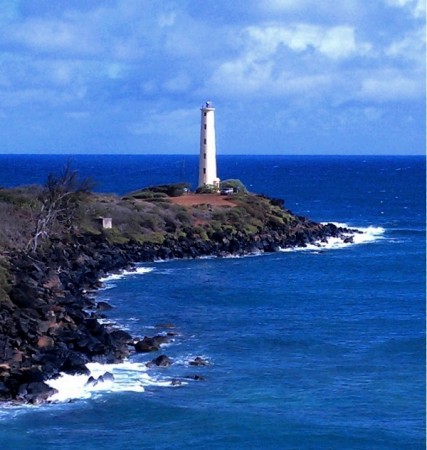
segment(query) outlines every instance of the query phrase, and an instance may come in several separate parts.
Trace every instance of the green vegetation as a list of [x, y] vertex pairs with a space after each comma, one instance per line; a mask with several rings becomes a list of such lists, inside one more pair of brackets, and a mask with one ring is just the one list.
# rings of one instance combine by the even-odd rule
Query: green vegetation
[[7, 262], [3, 259], [0, 259], [0, 305], [5, 302], [9, 301], [8, 293], [10, 289], [10, 281], [8, 275], [8, 266]]
[[[234, 193], [249, 193], [245, 186], [240, 180], [236, 179], [228, 179], [224, 180], [220, 183], [219, 191], [221, 192], [228, 189], [232, 189]], [[196, 193], [201, 194], [218, 193], [218, 187], [213, 185], [205, 185], [197, 188]]]
[[10, 189], [0, 188], [0, 203], [7, 204], [21, 208], [33, 207], [37, 204], [37, 199], [34, 193], [39, 193], [41, 189], [40, 186], [30, 186], [26, 187], [21, 187]]
[[[186, 183], [176, 183], [174, 184], [169, 184], [153, 186], [148, 187], [138, 191], [133, 192], [128, 195], [129, 197], [140, 198], [151, 198], [178, 197], [182, 195], [190, 188], [190, 184]], [[156, 196], [152, 194], [163, 194], [163, 196]]]
[[221, 182], [221, 187], [220, 185], [221, 190], [231, 188], [235, 192], [248, 193], [248, 191], [244, 184], [240, 180], [236, 179], [229, 179]]
[[[190, 207], [186, 207], [173, 203], [172, 198], [163, 192], [154, 192], [150, 187], [122, 197], [86, 192], [77, 195], [75, 191], [66, 205], [61, 205], [60, 211], [50, 211], [52, 217], [48, 227], [44, 228], [43, 239], [38, 241], [39, 246], [45, 239], [48, 243], [52, 238], [61, 239], [68, 235], [86, 234], [91, 235], [104, 235], [111, 244], [120, 244], [131, 241], [161, 243], [167, 235], [176, 236], [185, 235], [191, 230], [202, 239], [208, 239], [213, 231], [226, 230], [233, 232], [257, 233], [263, 226], [285, 226], [291, 222], [293, 218], [291, 214], [267, 198], [242, 192], [237, 193], [225, 198], [231, 204], [227, 206], [213, 206], [203, 203]], [[34, 240], [34, 234], [41, 228], [39, 224], [47, 201], [42, 198], [46, 191], [39, 187], [21, 187], [14, 189], [0, 189], [0, 212], [3, 219], [0, 225], [0, 251], [23, 250]], [[102, 229], [102, 220], [106, 217], [112, 219], [113, 229]], [[176, 192], [176, 185], [170, 191]], [[165, 185], [161, 189], [169, 190]]]
[[207, 194], [216, 193], [218, 189], [217, 188], [216, 186], [206, 184], [208, 185], [201, 186], [196, 189], [196, 193], [199, 194]]
[[[284, 226], [292, 221], [293, 216], [269, 199], [264, 197], [240, 192], [225, 199], [230, 202], [230, 206], [213, 206], [202, 203], [189, 208], [173, 203], [172, 198], [163, 193], [159, 193], [149, 190], [142, 190], [122, 197], [87, 192], [72, 197], [74, 202], [61, 205], [61, 211], [51, 212], [53, 216], [43, 238], [48, 241], [53, 238], [63, 239], [65, 235], [82, 234], [99, 235], [103, 234], [109, 242], [118, 244], [130, 241], [143, 242], [161, 242], [167, 234], [177, 236], [185, 230], [191, 229], [203, 239], [207, 239], [212, 231], [226, 228], [234, 232], [241, 231], [253, 234], [265, 225]], [[15, 189], [0, 189], [0, 212], [3, 219], [0, 225], [0, 249], [6, 251], [23, 249], [34, 240], [34, 234], [39, 229], [38, 224], [46, 203], [43, 199], [43, 188], [22, 187]], [[103, 230], [101, 218], [111, 218], [113, 226], [111, 230]]]

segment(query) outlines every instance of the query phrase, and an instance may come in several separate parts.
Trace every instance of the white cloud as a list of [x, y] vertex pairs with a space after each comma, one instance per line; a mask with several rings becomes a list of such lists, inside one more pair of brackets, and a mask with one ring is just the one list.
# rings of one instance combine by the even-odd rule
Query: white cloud
[[363, 100], [386, 101], [412, 100], [421, 99], [425, 96], [424, 82], [423, 79], [410, 78], [395, 70], [382, 70], [362, 80], [360, 90], [357, 96]]
[[425, 67], [425, 27], [409, 32], [402, 37], [392, 42], [385, 50], [385, 55], [392, 58], [410, 60], [418, 66]]
[[385, 0], [386, 4], [393, 7], [398, 7], [406, 9], [416, 18], [425, 18], [426, 12], [426, 4], [425, 0]]
[[[275, 123], [277, 133], [285, 126], [290, 130], [317, 130], [319, 123], [332, 133], [341, 122], [343, 129], [351, 124], [367, 124], [373, 127], [412, 108], [418, 125], [420, 99], [424, 98], [425, 48], [424, 28], [419, 19], [425, 3], [419, 0], [382, 0], [375, 2], [355, 0], [266, 0], [256, 2], [221, 0], [200, 2], [141, 0], [117, 0], [102, 2], [78, 2], [56, 0], [53, 2], [31, 2], [32, 7], [0, 10], [0, 22], [2, 26], [0, 62], [0, 104], [6, 114], [32, 117], [36, 123], [46, 117], [67, 117], [74, 120], [76, 133], [87, 112], [99, 112], [111, 119], [129, 140], [174, 143], [178, 136], [182, 143], [198, 133], [198, 111], [179, 109], [212, 97], [231, 118], [237, 103], [248, 123], [247, 129], [258, 134], [259, 122], [264, 130]], [[99, 136], [99, 146], [106, 144], [98, 122], [92, 130]], [[313, 124], [310, 117], [320, 111], [324, 111], [317, 124]], [[287, 114], [274, 120], [274, 113], [284, 108]], [[398, 103], [386, 104], [397, 101], [406, 105], [397, 112]], [[0, 5], [13, 3], [0, 0]], [[358, 110], [349, 110], [356, 103]]]
[[281, 15], [285, 18], [289, 15], [296, 15], [300, 17], [312, 17], [314, 23], [318, 23], [322, 21], [327, 21], [332, 18], [336, 21], [339, 19], [350, 19], [363, 16], [366, 7], [364, 3], [359, 0], [341, 0], [338, 2], [335, 0], [323, 0], [320, 2], [317, 0], [263, 0], [257, 3], [257, 8], [260, 12], [277, 19], [277, 15]]
[[353, 27], [345, 26], [325, 27], [307, 24], [296, 24], [298, 25], [285, 26], [277, 25], [253, 26], [246, 29], [244, 33], [250, 40], [248, 44], [249, 52], [253, 53], [255, 57], [266, 57], [271, 55], [277, 51], [280, 46], [284, 46], [296, 52], [303, 52], [311, 49], [331, 59], [341, 59], [349, 57], [355, 54], [366, 54], [371, 48], [370, 44], [363, 42], [362, 43], [356, 42], [355, 31]]
[[263, 26], [253, 26], [245, 28], [240, 37], [241, 50], [238, 57], [220, 64], [213, 74], [210, 83], [218, 89], [231, 93], [260, 96], [266, 94], [271, 96], [304, 94], [313, 97], [318, 97], [320, 92], [330, 91], [334, 84], [340, 83], [337, 74], [336, 64], [345, 59], [358, 55], [366, 55], [370, 53], [371, 48], [370, 44], [357, 41], [354, 28], [347, 26], [323, 27], [306, 24], [299, 24], [286, 27], [275, 24], [270, 24]]
[[120, 2], [114, 7], [96, 7], [86, 10], [69, 10], [65, 7], [62, 14], [52, 15], [37, 15], [10, 21], [4, 28], [1, 40], [6, 43], [16, 44], [34, 52], [55, 56], [60, 54], [62, 58], [79, 56], [88, 59], [104, 58], [108, 57], [123, 60], [137, 60], [143, 58], [146, 42], [145, 37], [149, 34], [148, 27], [144, 27], [146, 21], [155, 21], [140, 7], [139, 14], [134, 10], [127, 10]]
[[[336, 27], [326, 30], [320, 40], [318, 47], [319, 51], [330, 58], [337, 59], [345, 58], [359, 51], [358, 50], [355, 40], [354, 29], [346, 26], [339, 26], [341, 27]], [[358, 49], [363, 52], [368, 49], [367, 45], [365, 44]]]
[[244, 94], [259, 94], [269, 90], [272, 67], [272, 63], [262, 62], [264, 63], [258, 63], [246, 58], [242, 58], [236, 60], [224, 63], [214, 72], [210, 83], [217, 91], [221, 91], [232, 93], [239, 95]]
[[285, 70], [276, 74], [272, 63], [260, 62], [259, 63], [242, 60], [237, 60], [223, 65], [214, 73], [210, 81], [211, 90], [213, 89], [215, 93], [220, 93], [229, 97], [235, 97], [244, 96], [259, 100], [265, 98], [293, 97], [294, 102], [304, 102], [309, 99], [313, 100], [317, 98], [333, 88], [337, 82], [335, 74], [309, 73], [303, 74]]

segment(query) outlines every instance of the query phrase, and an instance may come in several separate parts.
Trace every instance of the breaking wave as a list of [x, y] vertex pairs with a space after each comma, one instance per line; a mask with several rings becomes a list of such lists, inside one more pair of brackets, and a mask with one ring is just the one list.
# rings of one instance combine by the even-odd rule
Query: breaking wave
[[[174, 383], [174, 379], [162, 377], [156, 377], [147, 373], [148, 369], [145, 363], [126, 361], [122, 363], [112, 364], [89, 363], [86, 365], [90, 372], [90, 375], [76, 375], [62, 374], [57, 378], [46, 381], [47, 384], [58, 391], [48, 399], [52, 402], [67, 402], [72, 400], [87, 399], [100, 394], [115, 392], [130, 392], [143, 393], [148, 386], [169, 387], [175, 387], [179, 384]], [[188, 384], [185, 382], [180, 382], [179, 385]]]
[[[384, 227], [367, 226], [369, 227], [352, 227], [344, 223], [337, 223], [333, 222], [331, 223], [338, 227], [352, 229], [358, 231], [355, 233], [344, 233], [344, 240], [341, 238], [331, 237], [325, 242], [320, 241], [313, 244], [310, 244], [304, 247], [290, 248], [282, 248], [279, 250], [283, 252], [306, 251], [313, 251], [337, 249], [348, 247], [353, 245], [370, 243], [383, 238], [385, 231]], [[345, 241], [345, 237], [353, 237], [352, 241]]]
[[103, 288], [113, 287], [114, 286], [111, 282], [122, 279], [122, 278], [130, 276], [141, 275], [151, 272], [155, 269], [154, 268], [142, 267], [137, 267], [133, 270], [125, 270], [118, 273], [111, 274], [100, 278], [99, 281], [104, 284], [108, 284]]

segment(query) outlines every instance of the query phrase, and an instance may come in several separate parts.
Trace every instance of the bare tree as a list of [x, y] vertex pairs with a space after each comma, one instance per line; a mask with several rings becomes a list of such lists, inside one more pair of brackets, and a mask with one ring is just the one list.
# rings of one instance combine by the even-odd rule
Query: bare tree
[[87, 178], [82, 181], [78, 180], [76, 171], [71, 170], [70, 164], [68, 161], [60, 175], [50, 174], [39, 197], [41, 205], [39, 213], [36, 219], [35, 229], [31, 238], [27, 245], [27, 249], [35, 251], [41, 240], [49, 238], [55, 225], [60, 224], [66, 230], [71, 231], [78, 207], [79, 201], [84, 193], [89, 192], [92, 186], [91, 180]]

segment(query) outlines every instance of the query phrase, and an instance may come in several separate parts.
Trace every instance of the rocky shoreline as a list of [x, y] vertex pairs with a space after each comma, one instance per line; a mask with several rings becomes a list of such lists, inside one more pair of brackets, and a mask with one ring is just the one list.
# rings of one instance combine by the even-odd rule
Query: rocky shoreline
[[[111, 244], [103, 235], [69, 235], [63, 239], [51, 240], [50, 245], [33, 253], [20, 252], [9, 256], [9, 274], [11, 278], [11, 287], [8, 299], [1, 302], [0, 317], [0, 402], [39, 404], [48, 400], [55, 391], [45, 381], [56, 377], [62, 372], [73, 374], [89, 374], [86, 364], [92, 361], [111, 363], [122, 361], [134, 352], [159, 351], [162, 336], [135, 338], [122, 330], [112, 328], [98, 321], [106, 305], [96, 304], [90, 294], [100, 286], [100, 277], [132, 267], [134, 263], [179, 258], [195, 258], [205, 256], [225, 256], [277, 251], [281, 248], [299, 247], [326, 241], [331, 237], [340, 238], [346, 242], [351, 242], [354, 230], [339, 228], [332, 224], [322, 225], [297, 216], [295, 223], [287, 230], [272, 226], [256, 233], [219, 231], [206, 240], [188, 230], [185, 237], [167, 237], [162, 244], [129, 242], [124, 244]], [[156, 359], [151, 362], [157, 364]]]

